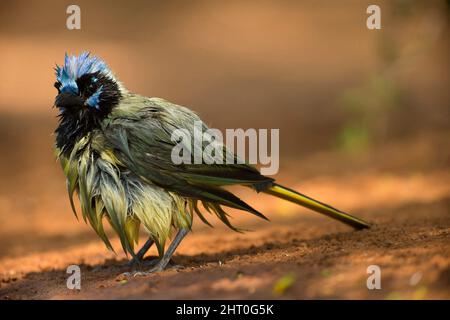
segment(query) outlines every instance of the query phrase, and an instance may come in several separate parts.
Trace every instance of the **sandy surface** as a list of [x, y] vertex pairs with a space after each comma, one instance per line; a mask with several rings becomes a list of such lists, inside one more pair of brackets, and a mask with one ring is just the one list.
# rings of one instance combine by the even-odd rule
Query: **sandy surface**
[[[125, 266], [126, 258], [122, 253], [115, 254], [108, 252], [90, 229], [72, 216], [66, 199], [62, 177], [50, 179], [45, 190], [30, 198], [12, 194], [0, 199], [3, 210], [0, 245], [0, 299], [100, 299], [123, 298], [129, 299], [262, 298], [313, 299], [317, 298], [362, 299], [415, 299], [450, 298], [450, 193], [448, 163], [448, 151], [433, 153], [436, 149], [445, 150], [446, 140], [444, 135], [430, 139], [414, 139], [407, 143], [384, 146], [363, 157], [348, 158], [335, 154], [326, 153], [302, 160], [302, 169], [296, 170], [299, 159], [290, 159], [283, 162], [279, 180], [300, 190], [362, 217], [374, 224], [373, 229], [356, 232], [327, 218], [266, 195], [258, 195], [245, 190], [239, 194], [267, 215], [272, 222], [262, 221], [244, 213], [233, 212], [234, 222], [239, 226], [253, 230], [243, 234], [232, 232], [214, 220], [214, 230], [197, 221], [192, 233], [186, 238], [173, 258], [173, 264], [178, 266], [161, 273], [135, 278], [127, 278], [120, 274], [131, 270]], [[66, 286], [66, 268], [72, 264], [80, 264], [82, 275], [81, 290], [69, 290]], [[371, 265], [379, 265], [382, 275], [381, 290], [367, 290], [367, 267]], [[56, 165], [36, 174], [60, 175]], [[113, 244], [119, 249], [118, 240], [114, 238]], [[33, 186], [24, 184], [24, 192]], [[150, 258], [156, 254], [153, 248], [149, 254]], [[15, 214], [5, 215], [13, 209]]]

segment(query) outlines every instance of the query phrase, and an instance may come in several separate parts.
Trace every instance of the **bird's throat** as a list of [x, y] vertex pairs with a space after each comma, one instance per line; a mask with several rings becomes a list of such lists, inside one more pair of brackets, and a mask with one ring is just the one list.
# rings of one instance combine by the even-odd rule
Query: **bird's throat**
[[91, 132], [96, 129], [100, 128], [103, 118], [100, 118], [87, 111], [81, 111], [76, 114], [74, 113], [63, 113], [59, 116], [60, 118], [59, 125], [55, 131], [56, 137], [56, 147], [61, 150], [64, 155], [69, 155], [74, 146], [77, 141]]

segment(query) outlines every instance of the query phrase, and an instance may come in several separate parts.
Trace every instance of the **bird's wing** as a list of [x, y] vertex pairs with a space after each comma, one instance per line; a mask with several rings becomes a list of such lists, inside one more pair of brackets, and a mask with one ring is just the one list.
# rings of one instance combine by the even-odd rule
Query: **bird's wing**
[[[110, 146], [122, 164], [138, 176], [147, 181], [184, 196], [210, 203], [223, 205], [251, 212], [261, 217], [265, 217], [233, 194], [225, 190], [220, 186], [239, 184], [255, 186], [272, 183], [273, 179], [261, 175], [257, 169], [247, 164], [193, 164], [194, 160], [195, 148], [201, 148], [201, 153], [210, 142], [205, 142], [200, 146], [196, 146], [193, 141], [194, 133], [194, 124], [200, 125], [204, 131], [208, 129], [195, 113], [184, 107], [173, 104], [162, 99], [154, 98], [150, 99], [136, 95], [130, 95], [116, 108], [105, 122], [104, 133]], [[181, 129], [190, 134], [191, 140], [182, 139], [182, 143], [187, 143], [193, 151], [191, 155], [191, 164], [175, 164], [172, 160], [172, 150], [181, 141], [171, 138], [175, 129]], [[226, 147], [222, 145], [224, 156], [234, 156]]]

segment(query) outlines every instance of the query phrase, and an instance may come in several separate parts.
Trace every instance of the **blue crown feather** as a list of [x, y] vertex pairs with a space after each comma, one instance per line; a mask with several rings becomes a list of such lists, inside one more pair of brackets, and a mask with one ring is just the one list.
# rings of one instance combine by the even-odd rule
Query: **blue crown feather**
[[[99, 72], [106, 74], [110, 73], [109, 69], [105, 62], [95, 56], [91, 56], [89, 52], [83, 52], [78, 56], [65, 54], [65, 61], [62, 67], [56, 65], [55, 71], [57, 79], [61, 84], [60, 91], [63, 92], [71, 92], [77, 94], [78, 92], [78, 88], [76, 80], [85, 74]], [[98, 101], [98, 95], [97, 98]]]

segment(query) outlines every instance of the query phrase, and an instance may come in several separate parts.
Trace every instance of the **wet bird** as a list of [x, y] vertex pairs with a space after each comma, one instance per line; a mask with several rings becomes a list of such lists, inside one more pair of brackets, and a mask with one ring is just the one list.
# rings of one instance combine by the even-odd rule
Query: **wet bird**
[[[71, 207], [77, 216], [77, 211], [74, 202], [74, 194], [78, 196], [83, 219], [88, 222], [109, 249], [113, 248], [104, 230], [103, 221], [108, 221], [118, 236], [123, 250], [137, 262], [141, 261], [149, 248], [155, 243], [160, 257], [154, 261], [147, 273], [161, 271], [165, 269], [179, 244], [190, 230], [195, 216], [205, 223], [211, 225], [205, 216], [205, 210], [215, 215], [232, 230], [241, 231], [230, 223], [225, 208], [232, 208], [246, 211], [266, 220], [264, 215], [223, 187], [233, 185], [242, 185], [293, 202], [342, 222], [356, 229], [369, 228], [368, 224], [364, 221], [288, 188], [279, 185], [272, 178], [264, 176], [254, 167], [248, 164], [176, 164], [172, 161], [171, 152], [178, 141], [174, 141], [171, 134], [177, 129], [193, 130], [193, 124], [201, 120], [193, 111], [159, 98], [150, 98], [130, 92], [117, 79], [105, 62], [99, 58], [85, 52], [79, 55], [66, 55], [64, 64], [55, 68], [56, 78], [55, 86], [58, 92], [54, 103], [59, 111], [59, 122], [55, 134], [55, 152], [65, 174]], [[148, 240], [139, 251], [135, 252], [141, 228], [148, 234]], [[175, 236], [166, 250], [164, 245], [174, 231]], [[235, 155], [223, 145], [224, 155]], [[203, 128], [208, 129], [205, 123], [201, 122]]]

